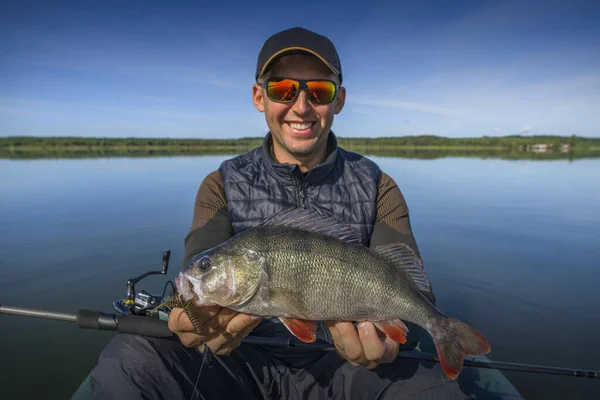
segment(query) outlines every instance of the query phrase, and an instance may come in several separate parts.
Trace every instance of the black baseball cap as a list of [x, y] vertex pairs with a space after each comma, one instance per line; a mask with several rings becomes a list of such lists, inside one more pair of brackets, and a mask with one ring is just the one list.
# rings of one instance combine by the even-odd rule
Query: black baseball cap
[[256, 81], [262, 76], [272, 62], [276, 59], [284, 54], [297, 54], [308, 53], [314, 55], [327, 65], [332, 72], [338, 76], [341, 84], [342, 78], [341, 63], [336, 49], [333, 43], [328, 38], [324, 36], [300, 27], [295, 27], [277, 33], [267, 39], [259, 53], [255, 77]]

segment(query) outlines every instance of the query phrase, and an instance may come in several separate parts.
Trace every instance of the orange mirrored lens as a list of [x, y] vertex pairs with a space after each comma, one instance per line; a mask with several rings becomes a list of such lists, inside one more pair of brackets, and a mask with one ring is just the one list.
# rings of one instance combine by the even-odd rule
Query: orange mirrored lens
[[313, 103], [322, 104], [330, 103], [333, 99], [335, 94], [335, 87], [333, 83], [325, 81], [311, 81], [307, 82], [309, 97]]
[[[269, 98], [275, 101], [285, 102], [294, 100], [298, 92], [300, 86], [299, 82], [291, 79], [285, 79], [281, 80], [275, 80], [267, 82], [267, 94]], [[331, 102], [335, 95], [335, 86], [332, 82], [322, 81], [307, 81], [309, 100], [316, 104], [326, 104]]]
[[267, 93], [270, 98], [275, 101], [289, 101], [293, 100], [296, 96], [298, 90], [299, 84], [297, 81], [287, 79], [279, 81], [270, 81], [267, 86]]

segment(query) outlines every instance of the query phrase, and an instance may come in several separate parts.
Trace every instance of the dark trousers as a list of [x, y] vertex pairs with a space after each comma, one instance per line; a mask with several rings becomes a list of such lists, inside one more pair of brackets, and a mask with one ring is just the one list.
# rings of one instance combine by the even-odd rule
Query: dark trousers
[[[389, 364], [383, 364], [373, 370], [351, 366], [333, 351], [315, 351], [303, 349], [275, 348], [256, 345], [243, 344], [228, 356], [215, 356], [213, 367], [203, 366], [194, 399], [463, 399], [472, 397], [461, 390], [458, 382], [449, 380], [443, 373], [439, 365], [400, 358]], [[202, 361], [202, 355], [195, 349], [186, 348], [176, 339], [158, 339], [118, 333], [103, 351], [89, 379], [95, 399], [191, 399]]]

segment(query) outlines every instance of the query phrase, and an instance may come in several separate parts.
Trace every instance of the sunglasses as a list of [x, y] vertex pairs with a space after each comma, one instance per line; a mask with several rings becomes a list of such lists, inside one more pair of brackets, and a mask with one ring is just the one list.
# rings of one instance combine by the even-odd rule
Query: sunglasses
[[305, 89], [307, 93], [309, 101], [314, 104], [320, 105], [329, 104], [335, 99], [337, 92], [337, 86], [335, 82], [327, 79], [300, 80], [278, 77], [271, 77], [261, 84], [264, 89], [265, 87], [268, 98], [273, 101], [283, 103], [289, 103], [294, 101], [297, 97], [300, 90]]

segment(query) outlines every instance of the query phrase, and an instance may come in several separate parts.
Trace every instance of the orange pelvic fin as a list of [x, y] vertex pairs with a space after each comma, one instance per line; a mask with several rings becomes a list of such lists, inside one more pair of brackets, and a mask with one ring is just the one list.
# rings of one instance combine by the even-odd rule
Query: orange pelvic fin
[[378, 321], [372, 323], [389, 337], [395, 341], [402, 344], [406, 343], [406, 334], [408, 333], [408, 329], [404, 323], [399, 319], [394, 320]]
[[310, 343], [316, 341], [316, 335], [317, 321], [296, 319], [297, 318], [283, 318], [281, 317], [279, 318], [289, 331], [296, 337], [303, 342]]

